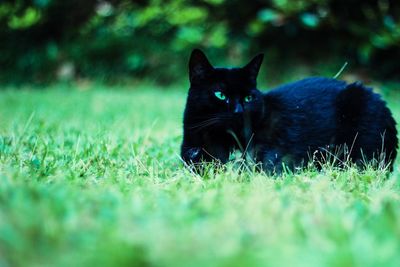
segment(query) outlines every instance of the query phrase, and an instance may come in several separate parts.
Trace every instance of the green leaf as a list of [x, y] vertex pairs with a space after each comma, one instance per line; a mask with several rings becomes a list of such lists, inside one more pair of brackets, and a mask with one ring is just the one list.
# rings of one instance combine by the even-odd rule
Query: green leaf
[[28, 28], [37, 23], [41, 18], [41, 12], [38, 10], [31, 7], [28, 7], [23, 15], [19, 17], [15, 15], [11, 17], [11, 18], [8, 23], [8, 26], [12, 29], [19, 29]]
[[275, 11], [271, 9], [264, 9], [260, 11], [257, 16], [261, 21], [266, 22], [271, 22], [275, 20], [279, 17], [279, 14]]
[[310, 28], [315, 28], [319, 25], [320, 21], [319, 17], [316, 15], [312, 13], [303, 13], [300, 18], [302, 23], [306, 26]]

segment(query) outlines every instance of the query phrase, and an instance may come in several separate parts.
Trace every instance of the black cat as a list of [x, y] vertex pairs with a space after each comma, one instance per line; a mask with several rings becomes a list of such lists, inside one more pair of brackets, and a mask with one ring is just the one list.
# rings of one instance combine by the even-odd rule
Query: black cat
[[311, 160], [318, 162], [329, 160], [341, 164], [351, 161], [361, 164], [375, 159], [386, 164], [392, 170], [398, 144], [396, 124], [389, 110], [380, 96], [360, 83], [349, 84], [338, 80], [318, 77], [309, 78], [282, 86], [262, 94], [256, 87], [256, 80], [263, 57], [261, 53], [243, 68], [214, 68], [201, 51], [196, 49], [191, 54], [189, 65], [190, 86], [184, 116], [184, 131], [181, 155], [186, 163], [191, 164], [214, 160], [223, 163], [227, 162], [231, 151], [238, 149], [246, 152], [257, 162], [261, 162], [264, 170], [280, 172], [283, 165], [293, 168], [303, 166]]

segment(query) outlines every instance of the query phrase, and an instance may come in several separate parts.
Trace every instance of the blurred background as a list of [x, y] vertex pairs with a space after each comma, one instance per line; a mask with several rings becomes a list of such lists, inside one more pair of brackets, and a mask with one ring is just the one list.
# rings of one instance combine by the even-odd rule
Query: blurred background
[[389, 81], [400, 80], [400, 2], [396, 0], [255, 0], [251, 1], [225, 0], [184, 1], [180, 0], [163, 1], [159, 0], [123, 0], [119, 1], [81, 0], [2, 0], [0, 6], [0, 83], [50, 83], [64, 81], [97, 80], [113, 83], [117, 82], [150, 80], [164, 86], [187, 81], [187, 61], [193, 47], [203, 49], [215, 65], [243, 65], [258, 51], [266, 54], [261, 78], [273, 83], [283, 82], [287, 77], [311, 75], [335, 75], [345, 62], [349, 63], [345, 73], [351, 73], [359, 79], [369, 79]]

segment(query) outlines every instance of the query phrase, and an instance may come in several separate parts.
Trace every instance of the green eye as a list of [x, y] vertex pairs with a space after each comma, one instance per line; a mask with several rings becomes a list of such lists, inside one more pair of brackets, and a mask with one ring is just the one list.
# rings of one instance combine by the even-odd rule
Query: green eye
[[245, 102], [249, 102], [253, 100], [253, 97], [250, 95], [249, 95], [245, 97], [244, 100]]
[[225, 100], [226, 98], [226, 97], [221, 91], [218, 91], [214, 92], [214, 93], [217, 98], [221, 100]]

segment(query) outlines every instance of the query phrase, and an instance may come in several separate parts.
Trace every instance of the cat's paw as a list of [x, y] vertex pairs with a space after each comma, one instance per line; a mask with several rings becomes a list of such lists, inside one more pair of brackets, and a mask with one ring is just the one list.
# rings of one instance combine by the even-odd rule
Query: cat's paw
[[187, 163], [196, 163], [200, 161], [201, 157], [201, 148], [194, 147], [196, 148], [191, 148], [187, 149], [184, 153], [183, 158]]
[[189, 158], [193, 160], [199, 158], [200, 156], [201, 149], [199, 148], [192, 148], [188, 150], [188, 152]]

